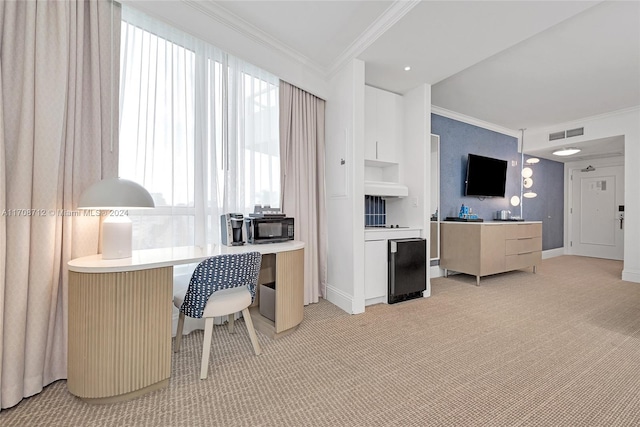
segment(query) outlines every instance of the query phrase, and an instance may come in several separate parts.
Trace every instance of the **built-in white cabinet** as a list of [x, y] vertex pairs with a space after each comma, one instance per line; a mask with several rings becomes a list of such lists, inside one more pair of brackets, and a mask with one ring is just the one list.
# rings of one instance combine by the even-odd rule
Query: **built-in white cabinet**
[[367, 300], [371, 303], [385, 302], [387, 294], [387, 239], [375, 240], [365, 241], [365, 304]]
[[369, 86], [365, 86], [365, 161], [394, 164], [399, 162], [399, 147], [402, 142], [402, 117], [403, 111], [402, 96]]
[[374, 228], [365, 230], [364, 259], [365, 272], [364, 275], [364, 282], [365, 306], [381, 303], [387, 303], [388, 283], [388, 243], [389, 239], [398, 239], [415, 238], [420, 237], [421, 230], [417, 228], [408, 228], [390, 229], [382, 228], [378, 229]]

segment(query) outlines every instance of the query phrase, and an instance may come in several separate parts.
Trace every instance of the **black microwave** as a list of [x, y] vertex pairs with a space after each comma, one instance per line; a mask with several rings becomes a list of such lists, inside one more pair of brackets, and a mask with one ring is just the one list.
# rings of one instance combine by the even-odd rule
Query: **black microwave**
[[247, 243], [252, 244], [272, 243], [283, 242], [294, 239], [294, 218], [284, 217], [259, 217], [254, 218], [245, 218], [245, 227]]

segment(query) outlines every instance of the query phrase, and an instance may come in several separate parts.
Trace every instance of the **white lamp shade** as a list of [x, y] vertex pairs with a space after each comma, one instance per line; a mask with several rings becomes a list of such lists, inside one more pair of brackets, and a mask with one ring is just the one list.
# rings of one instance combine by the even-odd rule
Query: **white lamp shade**
[[132, 222], [126, 215], [121, 216], [110, 216], [106, 217], [102, 225], [103, 234], [102, 239], [102, 259], [114, 259], [127, 258], [132, 256]]
[[102, 259], [115, 259], [132, 257], [132, 224], [126, 213], [120, 212], [115, 213], [114, 210], [149, 208], [155, 207], [152, 197], [144, 187], [132, 181], [119, 178], [112, 178], [103, 180], [91, 186], [81, 195], [78, 206], [79, 209], [112, 210], [111, 214], [102, 223]]
[[524, 188], [526, 188], [528, 189], [532, 187], [533, 183], [533, 182], [532, 178], [524, 178], [523, 183]]
[[529, 178], [532, 176], [533, 172], [532, 168], [526, 167], [524, 168], [523, 168], [521, 173], [524, 178]]
[[119, 178], [112, 178], [103, 180], [89, 187], [81, 196], [78, 204], [78, 208], [83, 209], [98, 209], [105, 210], [119, 208], [117, 209], [136, 208], [151, 208], [155, 207], [153, 199], [149, 193], [144, 187], [132, 181]]
[[514, 195], [514, 196], [511, 197], [510, 202], [513, 207], [518, 206], [520, 203], [520, 199], [519, 197]]
[[537, 193], [530, 191], [523, 194], [523, 197], [528, 198], [535, 198], [537, 195]]

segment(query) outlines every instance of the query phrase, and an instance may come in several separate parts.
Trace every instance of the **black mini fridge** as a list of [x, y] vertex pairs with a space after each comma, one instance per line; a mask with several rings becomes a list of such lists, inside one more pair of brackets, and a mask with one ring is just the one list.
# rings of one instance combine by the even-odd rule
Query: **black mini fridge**
[[391, 304], [412, 299], [422, 297], [423, 290], [426, 290], [427, 269], [426, 250], [426, 239], [418, 238], [407, 238], [405, 239], [390, 239], [388, 242], [388, 303]]

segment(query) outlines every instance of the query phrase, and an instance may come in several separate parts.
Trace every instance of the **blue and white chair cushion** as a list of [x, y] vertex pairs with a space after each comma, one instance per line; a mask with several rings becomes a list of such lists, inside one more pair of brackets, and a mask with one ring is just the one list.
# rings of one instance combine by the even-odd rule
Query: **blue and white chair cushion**
[[192, 318], [202, 318], [205, 307], [210, 296], [216, 291], [243, 286], [247, 286], [253, 303], [261, 264], [261, 254], [257, 252], [247, 252], [249, 253], [220, 255], [209, 258], [201, 262], [196, 268], [192, 276], [180, 311]]

